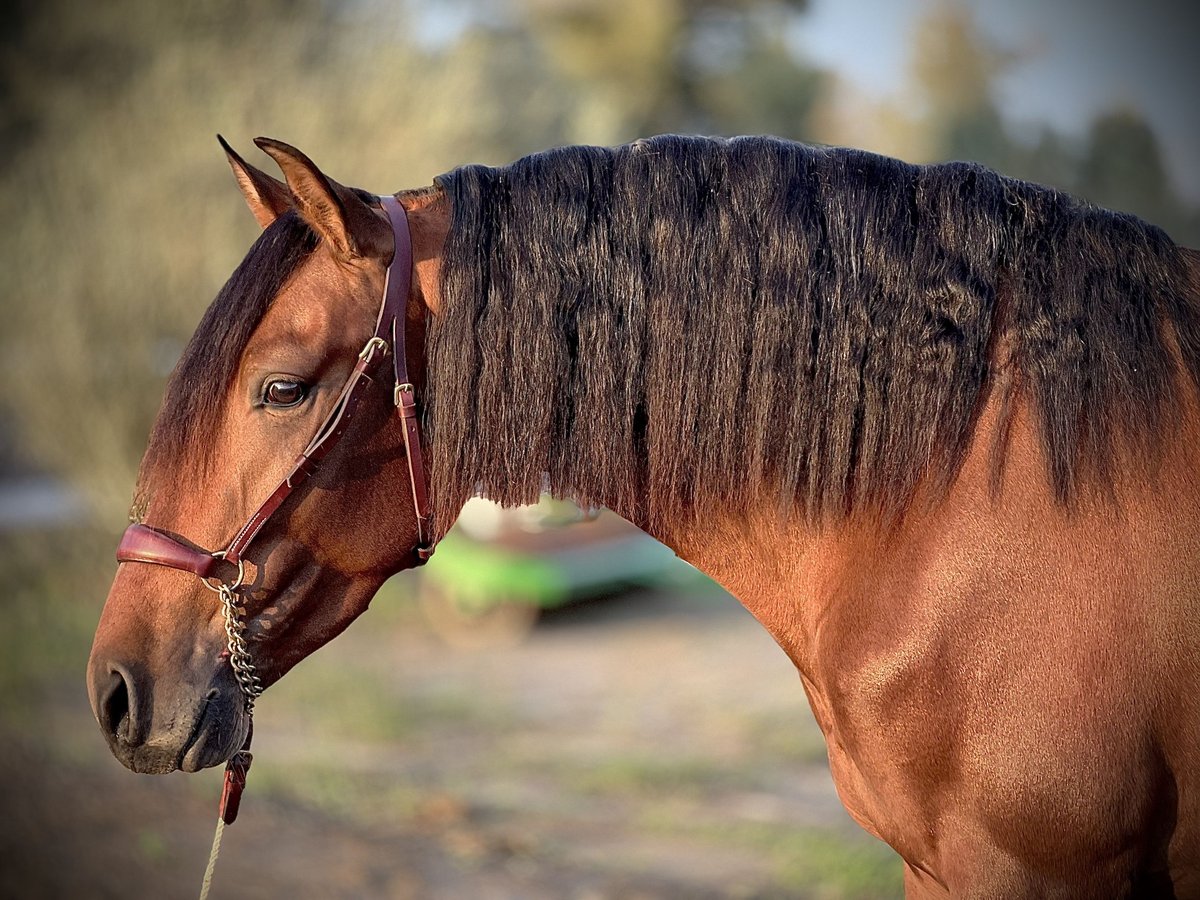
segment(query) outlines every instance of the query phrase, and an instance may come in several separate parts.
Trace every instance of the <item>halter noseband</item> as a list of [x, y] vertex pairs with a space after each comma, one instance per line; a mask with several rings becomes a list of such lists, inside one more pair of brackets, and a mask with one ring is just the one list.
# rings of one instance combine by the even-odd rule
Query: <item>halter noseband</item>
[[[414, 552], [421, 563], [432, 555], [431, 520], [415, 392], [407, 371], [404, 322], [411, 285], [412, 249], [407, 217], [402, 205], [392, 195], [379, 198], [390, 221], [396, 249], [387, 271], [384, 293], [375, 331], [363, 348], [330, 413], [284, 479], [239, 530], [223, 550], [211, 552], [200, 549], [168, 533], [138, 522], [127, 527], [116, 552], [117, 561], [148, 563], [192, 572], [216, 591], [231, 593], [241, 586], [244, 569], [243, 554], [289, 495], [315, 471], [318, 463], [337, 445], [352, 421], [368, 384], [372, 384], [371, 374], [390, 349], [393, 358], [395, 381], [393, 400], [401, 419], [418, 534]], [[215, 586], [209, 582], [217, 577], [223, 562], [237, 567], [236, 581]]]

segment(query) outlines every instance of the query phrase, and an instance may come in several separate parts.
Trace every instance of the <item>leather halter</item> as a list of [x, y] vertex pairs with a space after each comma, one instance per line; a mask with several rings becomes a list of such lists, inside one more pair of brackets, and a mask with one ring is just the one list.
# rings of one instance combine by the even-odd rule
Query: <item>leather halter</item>
[[379, 200], [391, 223], [396, 249], [387, 271], [384, 293], [374, 334], [364, 346], [329, 415], [279, 485], [245, 523], [222, 551], [207, 552], [170, 534], [139, 522], [127, 527], [115, 555], [119, 563], [136, 562], [159, 565], [190, 572], [206, 580], [216, 578], [223, 561], [238, 567], [239, 577], [231, 589], [240, 585], [244, 553], [290, 494], [315, 471], [319, 462], [335, 447], [350, 426], [375, 369], [390, 349], [395, 377], [393, 400], [401, 419], [418, 534], [414, 552], [420, 565], [432, 555], [431, 519], [415, 392], [407, 371], [404, 323], [411, 286], [412, 249], [407, 217], [402, 205], [393, 196], [383, 196]]

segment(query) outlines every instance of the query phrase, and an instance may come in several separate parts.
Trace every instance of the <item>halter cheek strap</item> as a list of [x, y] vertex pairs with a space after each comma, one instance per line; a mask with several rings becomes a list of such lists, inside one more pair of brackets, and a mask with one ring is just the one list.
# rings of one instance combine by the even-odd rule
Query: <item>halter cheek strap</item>
[[[284, 479], [242, 526], [223, 550], [208, 553], [176, 536], [141, 523], [130, 524], [122, 537], [116, 555], [119, 563], [134, 562], [165, 566], [195, 574], [220, 597], [227, 636], [227, 656], [245, 699], [246, 715], [252, 715], [254, 704], [262, 689], [245, 640], [244, 608], [237, 593], [245, 577], [243, 554], [291, 493], [315, 471], [319, 462], [336, 446], [351, 424], [375, 369], [390, 349], [395, 376], [393, 399], [401, 419], [417, 529], [416, 564], [424, 563], [433, 553], [431, 519], [415, 391], [407, 370], [405, 331], [408, 298], [411, 290], [412, 248], [406, 213], [395, 197], [383, 196], [379, 199], [392, 227], [395, 251], [387, 270], [384, 292], [374, 334], [364, 346], [330, 413]], [[220, 806], [219, 821], [202, 893], [205, 897], [220, 844], [221, 828], [236, 818], [250, 763], [251, 725], [242, 748], [227, 763]], [[218, 572], [224, 563], [236, 566], [236, 577], [229, 581], [219, 580]]]
[[223, 562], [239, 566], [248, 547], [291, 493], [315, 471], [318, 464], [338, 443], [354, 419], [367, 386], [373, 383], [370, 375], [390, 350], [392, 356], [395, 381], [392, 397], [401, 419], [417, 529], [417, 541], [414, 551], [419, 565], [433, 554], [431, 518], [415, 389], [408, 375], [405, 340], [407, 305], [411, 287], [412, 259], [411, 237], [404, 207], [392, 196], [380, 197], [380, 202], [391, 223], [396, 249], [387, 270], [384, 293], [374, 333], [361, 352], [330, 413], [284, 479], [237, 532], [223, 551], [208, 552], [171, 534], [141, 523], [130, 524], [122, 538], [116, 554], [118, 562], [137, 562], [159, 565], [190, 572], [206, 580], [216, 578]]
[[[396, 242], [395, 254], [387, 272], [381, 318], [376, 333], [383, 325], [388, 308], [396, 310], [396, 314], [390, 317], [390, 331], [395, 376], [393, 400], [402, 420], [406, 457], [418, 533], [415, 551], [421, 562], [429, 559], [434, 549], [432, 541], [432, 519], [420, 432], [420, 421], [415, 392], [407, 367], [405, 328], [408, 298], [411, 290], [412, 257], [411, 236], [403, 206], [392, 196], [381, 197], [381, 203], [391, 222]], [[397, 269], [397, 260], [403, 268]]]

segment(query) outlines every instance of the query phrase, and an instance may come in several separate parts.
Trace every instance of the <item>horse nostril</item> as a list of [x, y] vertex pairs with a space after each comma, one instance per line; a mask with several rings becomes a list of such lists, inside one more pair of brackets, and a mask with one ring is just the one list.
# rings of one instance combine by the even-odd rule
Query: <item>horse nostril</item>
[[105, 733], [128, 745], [137, 744], [135, 730], [133, 697], [132, 688], [123, 672], [113, 668], [109, 674], [109, 679], [100, 698], [99, 711], [100, 724]]

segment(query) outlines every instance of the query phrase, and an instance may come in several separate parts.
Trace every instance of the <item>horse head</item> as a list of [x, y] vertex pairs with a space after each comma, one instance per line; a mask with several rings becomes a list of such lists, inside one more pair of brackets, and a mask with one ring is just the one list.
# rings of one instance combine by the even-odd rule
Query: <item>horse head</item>
[[[304, 154], [278, 141], [255, 142], [280, 165], [286, 184], [252, 167], [222, 141], [242, 193], [264, 231], [207, 312], [171, 377], [139, 474], [127, 541], [137, 545], [127, 560], [165, 565], [119, 565], [97, 629], [86, 676], [92, 708], [116, 758], [138, 772], [193, 771], [226, 761], [247, 738], [253, 697], [229, 660], [233, 645], [226, 627], [242, 628], [255, 690], [267, 686], [344, 629], [366, 606], [386, 577], [418, 563], [419, 530], [406, 454], [405, 420], [395, 414], [390, 369], [366, 357], [395, 350], [373, 336], [397, 239], [379, 199], [327, 178]], [[416, 246], [418, 278], [405, 270], [403, 304], [393, 337], [406, 348], [415, 395], [423, 384], [426, 313], [422, 246]], [[336, 423], [347, 435], [323, 460], [297, 467], [297, 454], [309, 452], [345, 404], [351, 381], [355, 381], [354, 414]], [[264, 524], [254, 510], [278, 490], [285, 500]], [[229, 600], [236, 622], [228, 622], [219, 601]], [[407, 203], [417, 209], [432, 195], [419, 193]], [[238, 542], [252, 521], [261, 530]]]

